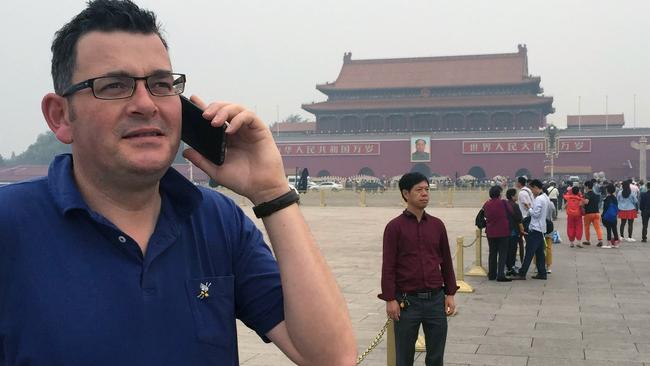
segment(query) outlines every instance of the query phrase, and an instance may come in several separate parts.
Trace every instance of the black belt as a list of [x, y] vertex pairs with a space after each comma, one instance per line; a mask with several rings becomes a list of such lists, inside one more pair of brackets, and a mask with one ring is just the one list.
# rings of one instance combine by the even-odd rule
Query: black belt
[[429, 299], [438, 294], [442, 289], [443, 288], [436, 288], [438, 289], [425, 290], [413, 292], [409, 292], [403, 293], [408, 296], [412, 296], [420, 298]]

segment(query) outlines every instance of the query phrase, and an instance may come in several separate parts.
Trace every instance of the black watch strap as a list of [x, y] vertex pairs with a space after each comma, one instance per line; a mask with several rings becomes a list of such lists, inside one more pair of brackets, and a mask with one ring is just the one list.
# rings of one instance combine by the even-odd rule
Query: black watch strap
[[298, 193], [292, 189], [290, 191], [270, 201], [261, 203], [253, 207], [253, 210], [257, 218], [261, 218], [266, 217], [299, 201], [300, 197]]

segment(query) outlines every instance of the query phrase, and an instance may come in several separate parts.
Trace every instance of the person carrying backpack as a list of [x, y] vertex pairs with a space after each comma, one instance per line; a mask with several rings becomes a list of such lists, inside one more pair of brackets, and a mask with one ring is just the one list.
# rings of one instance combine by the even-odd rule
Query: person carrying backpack
[[574, 240], [578, 241], [577, 245], [578, 249], [583, 247], [581, 243], [583, 231], [583, 212], [582, 208], [584, 204], [583, 196], [580, 193], [578, 187], [574, 186], [563, 197], [566, 202], [567, 224], [567, 236], [570, 243], [570, 247], [574, 248]]
[[616, 190], [614, 184], [610, 184], [606, 186], [607, 197], [604, 199], [603, 206], [602, 221], [607, 231], [607, 240], [612, 245], [603, 245], [602, 248], [618, 248], [620, 243], [617, 228], [618, 201], [614, 195]]

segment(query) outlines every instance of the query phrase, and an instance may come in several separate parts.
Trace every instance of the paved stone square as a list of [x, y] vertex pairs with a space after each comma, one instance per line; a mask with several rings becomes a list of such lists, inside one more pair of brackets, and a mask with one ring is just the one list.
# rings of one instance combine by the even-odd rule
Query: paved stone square
[[[464, 277], [476, 292], [469, 294], [457, 293], [458, 315], [449, 319], [449, 330], [445, 357], [446, 365], [554, 365], [650, 365], [650, 245], [643, 243], [623, 243], [620, 249], [599, 249], [593, 245], [583, 248], [569, 248], [566, 242], [565, 213], [561, 211], [556, 226], [566, 243], [554, 245], [552, 273], [547, 281], [530, 279], [508, 283], [497, 283], [482, 277]], [[302, 210], [346, 298], [361, 354], [385, 323], [385, 303], [376, 297], [380, 290], [382, 236], [385, 223], [403, 210], [398, 195], [396, 200], [389, 198], [379, 207], [361, 207], [351, 198], [346, 206], [303, 205]], [[239, 324], [239, 343], [240, 363], [247, 366], [268, 365], [292, 365], [275, 346], [265, 344], [251, 331]], [[447, 228], [454, 257], [457, 237], [464, 236], [466, 246], [475, 239], [474, 218], [477, 208], [441, 208], [439, 202], [433, 202], [428, 212], [442, 219]], [[368, 356], [363, 365], [386, 365], [386, 338]], [[470, 268], [474, 260], [474, 247], [465, 249], [465, 270]], [[640, 241], [641, 222], [636, 220], [633, 236]], [[424, 353], [418, 353], [415, 365], [424, 365]], [[482, 256], [485, 266], [487, 262], [487, 244], [484, 243]], [[250, 204], [242, 207], [253, 218]], [[592, 241], [595, 245], [595, 235], [592, 231]]]

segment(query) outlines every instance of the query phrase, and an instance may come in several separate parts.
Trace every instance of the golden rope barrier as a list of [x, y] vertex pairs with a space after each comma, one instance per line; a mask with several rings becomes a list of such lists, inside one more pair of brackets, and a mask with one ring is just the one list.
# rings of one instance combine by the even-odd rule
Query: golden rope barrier
[[457, 286], [459, 286], [458, 292], [463, 293], [471, 293], [475, 291], [469, 284], [464, 281], [464, 249], [463, 247], [464, 237], [460, 236], [457, 239], [457, 250], [456, 254], [457, 264], [456, 268], [457, 280]]
[[482, 252], [481, 254], [482, 246], [482, 229], [476, 229], [476, 236], [477, 240], [475, 240], [477, 244], [475, 250], [476, 259], [475, 260], [475, 264], [469, 271], [464, 274], [471, 276], [487, 277], [487, 273], [486, 269], [482, 265]]

